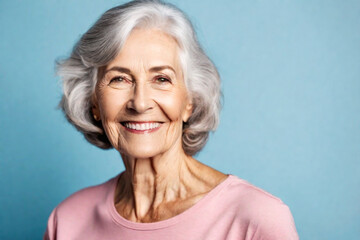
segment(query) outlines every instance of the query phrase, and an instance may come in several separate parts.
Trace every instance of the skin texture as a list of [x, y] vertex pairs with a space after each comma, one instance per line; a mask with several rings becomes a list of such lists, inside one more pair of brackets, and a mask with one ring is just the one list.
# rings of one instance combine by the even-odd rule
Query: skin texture
[[[207, 193], [226, 178], [227, 176], [199, 162], [190, 156], [185, 154], [182, 148], [182, 126], [192, 114], [192, 103], [188, 96], [178, 56], [178, 45], [173, 38], [157, 29], [134, 29], [115, 59], [102, 69], [93, 98], [93, 114], [100, 118], [106, 134], [114, 148], [120, 152], [126, 169], [119, 179], [116, 189], [114, 203], [119, 214], [130, 221], [139, 222], [153, 222], [168, 219], [184, 211], [192, 206]], [[136, 131], [129, 129], [127, 123], [138, 124], [145, 123], [157, 123], [156, 129]]]

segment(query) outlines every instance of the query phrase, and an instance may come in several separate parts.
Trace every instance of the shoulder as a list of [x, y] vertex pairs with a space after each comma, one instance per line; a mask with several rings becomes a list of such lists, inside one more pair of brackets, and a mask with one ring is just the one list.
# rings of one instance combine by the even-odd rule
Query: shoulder
[[[270, 208], [285, 205], [280, 198], [277, 197], [260, 188], [255, 186], [248, 182], [235, 176], [230, 176], [231, 180], [227, 190], [232, 195], [234, 196], [233, 200], [238, 202], [239, 207], [246, 206], [247, 208], [252, 207], [256, 207], [257, 210], [260, 206], [264, 211], [264, 208]], [[256, 210], [251, 208], [250, 208], [250, 210]]]
[[113, 190], [112, 187], [117, 178], [118, 177], [113, 177], [107, 181], [98, 185], [87, 187], [76, 192], [72, 194], [64, 200], [54, 209], [56, 216], [56, 218], [61, 219], [65, 219], [70, 218], [74, 216], [84, 215], [89, 213], [89, 210], [93, 209], [101, 204], [105, 204], [107, 196]]
[[250, 183], [235, 176], [231, 176], [233, 181], [228, 185], [227, 192], [231, 197], [227, 198], [230, 203], [235, 209], [232, 210], [236, 213], [235, 219], [236, 217], [240, 222], [249, 224], [248, 225], [249, 234], [254, 236], [254, 239], [273, 239], [298, 239], [293, 218], [289, 208], [280, 198], [276, 197], [262, 189], [251, 184]]
[[113, 189], [114, 183], [116, 182], [117, 176], [103, 183], [98, 185], [85, 188], [74, 193], [61, 202], [51, 213], [49, 217], [46, 231], [44, 235], [43, 239], [50, 240], [56, 239], [59, 233], [66, 233], [70, 236], [76, 235], [77, 231], [81, 231], [81, 229], [85, 229], [87, 225], [97, 217], [99, 217], [106, 207], [106, 200]]

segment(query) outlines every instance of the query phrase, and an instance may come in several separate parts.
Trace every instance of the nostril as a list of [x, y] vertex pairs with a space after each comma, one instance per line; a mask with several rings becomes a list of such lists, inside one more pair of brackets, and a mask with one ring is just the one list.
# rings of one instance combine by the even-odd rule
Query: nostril
[[140, 113], [142, 113], [148, 110], [152, 109], [154, 104], [152, 100], [146, 96], [142, 95], [143, 96], [134, 96], [127, 104], [127, 108], [137, 112]]

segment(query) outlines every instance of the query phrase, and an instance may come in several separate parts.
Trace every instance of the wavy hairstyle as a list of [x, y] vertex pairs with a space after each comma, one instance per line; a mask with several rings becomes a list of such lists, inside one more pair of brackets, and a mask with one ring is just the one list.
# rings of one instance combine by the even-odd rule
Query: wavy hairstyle
[[105, 12], [95, 23], [80, 39], [75, 45], [69, 58], [57, 62], [58, 72], [63, 84], [63, 95], [59, 105], [68, 120], [72, 124], [82, 133], [89, 142], [103, 149], [113, 148], [110, 143], [100, 122], [95, 121], [91, 112], [92, 104], [91, 100], [95, 90], [95, 86], [98, 79], [98, 70], [112, 61], [120, 50], [132, 30], [136, 28], [156, 28], [173, 37], [179, 45], [179, 57], [184, 77], [185, 84], [193, 105], [193, 112], [187, 122], [183, 124], [182, 145], [186, 154], [193, 155], [202, 149], [206, 143], [210, 132], [215, 130], [218, 124], [221, 105], [221, 95], [220, 78], [216, 68], [201, 48], [191, 23], [182, 11], [170, 4], [154, 0], [133, 1], [113, 8]]

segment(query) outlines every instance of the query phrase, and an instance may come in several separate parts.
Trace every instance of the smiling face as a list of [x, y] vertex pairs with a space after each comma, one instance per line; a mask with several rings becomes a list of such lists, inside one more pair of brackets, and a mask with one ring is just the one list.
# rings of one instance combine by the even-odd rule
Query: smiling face
[[172, 37], [156, 29], [135, 29], [129, 36], [117, 57], [104, 68], [96, 86], [95, 92], [93, 113], [101, 118], [103, 127], [110, 142], [120, 153], [137, 158], [144, 158], [153, 157], [171, 150], [182, 151], [182, 124], [191, 116], [192, 106], [188, 98], [178, 55], [178, 45]]

